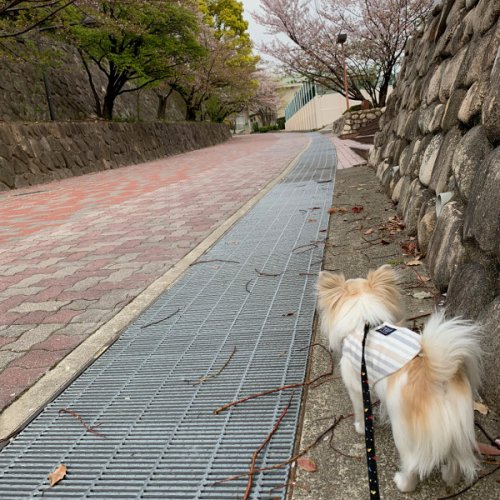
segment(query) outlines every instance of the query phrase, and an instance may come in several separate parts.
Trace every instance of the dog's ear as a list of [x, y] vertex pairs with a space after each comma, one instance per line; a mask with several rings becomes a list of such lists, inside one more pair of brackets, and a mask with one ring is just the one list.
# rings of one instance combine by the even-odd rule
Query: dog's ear
[[374, 288], [383, 287], [395, 287], [397, 284], [399, 279], [398, 275], [391, 266], [386, 264], [382, 266], [375, 270], [370, 270], [368, 274], [367, 280], [370, 286]]
[[345, 282], [345, 278], [342, 273], [338, 274], [333, 273], [325, 271], [321, 271], [319, 274], [316, 287], [319, 293], [334, 289], [339, 288], [343, 286]]

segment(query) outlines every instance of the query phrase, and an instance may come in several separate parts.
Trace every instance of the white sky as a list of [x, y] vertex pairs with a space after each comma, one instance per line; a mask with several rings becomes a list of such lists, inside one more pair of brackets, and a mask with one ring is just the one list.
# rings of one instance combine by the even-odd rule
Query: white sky
[[251, 12], [260, 11], [260, 0], [239, 0], [243, 3], [244, 9], [244, 17], [249, 23], [249, 32], [256, 49], [257, 51], [257, 45], [262, 42], [266, 39], [265, 28], [261, 26], [255, 21], [251, 15]]

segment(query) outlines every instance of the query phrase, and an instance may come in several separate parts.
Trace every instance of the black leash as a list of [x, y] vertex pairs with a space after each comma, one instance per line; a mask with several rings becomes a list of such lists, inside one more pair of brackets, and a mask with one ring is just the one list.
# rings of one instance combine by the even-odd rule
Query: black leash
[[375, 442], [373, 424], [373, 419], [371, 399], [365, 360], [365, 349], [366, 339], [371, 325], [366, 322], [364, 329], [364, 334], [362, 344], [361, 377], [363, 404], [365, 420], [365, 440], [368, 474], [370, 494], [370, 499], [379, 500], [380, 498], [377, 468], [377, 461], [375, 449]]

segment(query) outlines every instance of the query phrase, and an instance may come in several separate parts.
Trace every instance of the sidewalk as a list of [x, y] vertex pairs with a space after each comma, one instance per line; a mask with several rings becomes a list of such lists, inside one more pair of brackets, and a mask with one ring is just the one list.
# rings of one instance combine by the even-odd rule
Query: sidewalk
[[[306, 134], [270, 134], [238, 137], [225, 144], [141, 165], [106, 171], [0, 194], [0, 412], [15, 400], [79, 345], [114, 318], [149, 286], [170, 270], [181, 260], [276, 178], [308, 143]], [[55, 391], [91, 360], [103, 346], [92, 344], [80, 358], [64, 367], [65, 380], [55, 377], [21, 408], [15, 410], [16, 419], [20, 410], [29, 412], [51, 397], [50, 390]], [[109, 327], [105, 342], [109, 344], [139, 311], [134, 310], [120, 324]], [[8, 434], [0, 428], [1, 438]]]
[[[373, 170], [365, 166], [353, 167], [345, 159], [344, 168], [337, 172], [332, 206], [338, 210], [331, 215], [323, 269], [340, 271], [348, 278], [365, 277], [369, 270], [388, 263], [395, 267], [400, 275], [408, 318], [417, 318], [406, 323], [410, 328], [421, 327], [436, 303], [442, 304], [445, 298], [438, 293], [428, 278], [424, 260], [419, 266], [408, 266], [404, 264], [416, 258], [407, 252], [414, 247], [414, 241], [399, 224], [395, 208], [383, 190]], [[340, 377], [337, 355], [330, 359], [322, 350], [316, 349], [311, 352], [309, 381], [330, 371], [332, 358], [335, 368], [332, 377], [316, 387], [309, 387], [305, 390], [302, 425], [296, 444], [296, 453], [312, 444], [339, 417], [344, 416], [333, 432], [329, 432], [307, 455], [316, 469], [313, 473], [296, 466], [290, 479], [288, 500], [336, 500], [369, 498], [364, 439], [355, 432], [351, 416], [352, 407]], [[379, 421], [375, 428], [375, 438], [378, 461], [379, 484], [382, 498], [393, 500], [407, 499], [424, 500], [453, 497], [463, 499], [493, 500], [498, 498], [500, 473], [498, 469], [491, 475], [482, 479], [468, 491], [457, 496], [452, 495], [467, 487], [463, 483], [452, 489], [446, 488], [437, 472], [429, 479], [419, 483], [415, 492], [403, 495], [396, 488], [392, 479], [398, 467], [398, 459], [389, 425], [384, 425]], [[492, 436], [498, 435], [500, 417], [490, 412], [484, 416], [476, 412], [476, 418]], [[327, 342], [320, 333], [317, 324], [311, 341], [327, 346]], [[348, 158], [341, 150], [349, 147], [340, 140], [335, 140], [339, 158]], [[483, 462], [480, 474], [489, 473], [495, 470], [495, 466]], [[487, 442], [486, 438], [478, 432], [478, 441]], [[353, 212], [353, 206], [359, 207]]]

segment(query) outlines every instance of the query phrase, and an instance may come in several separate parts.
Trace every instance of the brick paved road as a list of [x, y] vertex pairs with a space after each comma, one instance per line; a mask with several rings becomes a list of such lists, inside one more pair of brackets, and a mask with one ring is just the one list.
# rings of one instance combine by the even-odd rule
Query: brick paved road
[[86, 338], [114, 316], [150, 284], [177, 262], [270, 181], [282, 172], [293, 158], [306, 146], [308, 139], [305, 134], [272, 134], [238, 137], [225, 144], [149, 163], [77, 177], [0, 195], [0, 412]]

